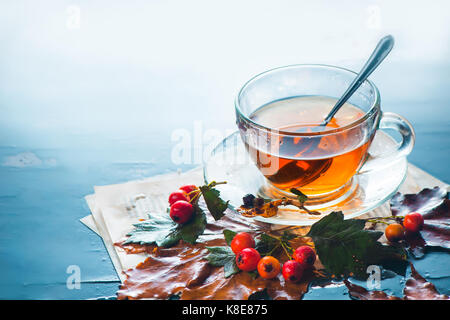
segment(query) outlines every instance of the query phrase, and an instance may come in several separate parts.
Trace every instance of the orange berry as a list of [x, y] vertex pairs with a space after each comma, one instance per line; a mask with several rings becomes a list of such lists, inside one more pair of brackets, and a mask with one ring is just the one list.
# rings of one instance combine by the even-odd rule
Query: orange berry
[[385, 235], [388, 241], [392, 242], [396, 242], [401, 240], [403, 239], [405, 235], [404, 233], [404, 229], [402, 225], [398, 223], [395, 223], [388, 225], [385, 230]]
[[258, 262], [257, 269], [260, 276], [265, 279], [270, 279], [274, 278], [279, 274], [281, 269], [281, 265], [279, 261], [275, 257], [271, 256], [268, 256], [264, 257]]

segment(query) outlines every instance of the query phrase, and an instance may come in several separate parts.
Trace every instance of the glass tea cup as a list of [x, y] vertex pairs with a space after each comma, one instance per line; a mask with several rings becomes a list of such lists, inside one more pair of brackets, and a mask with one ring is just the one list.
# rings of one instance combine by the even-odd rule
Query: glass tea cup
[[[414, 131], [409, 121], [394, 113], [381, 111], [379, 91], [371, 81], [366, 80], [341, 109], [326, 127], [319, 125], [356, 76], [354, 72], [338, 67], [322, 65], [292, 65], [267, 71], [256, 76], [247, 82], [240, 91], [235, 102], [236, 117], [241, 138], [251, 158], [259, 170], [266, 178], [269, 188], [284, 196], [292, 196], [291, 187], [300, 190], [316, 203], [325, 202], [337, 199], [347, 193], [352, 186], [353, 178], [356, 174], [380, 168], [393, 162], [402, 159], [410, 153], [414, 144]], [[373, 157], [368, 152], [373, 139], [378, 129], [393, 129], [399, 133], [402, 138], [396, 149], [389, 153]]]

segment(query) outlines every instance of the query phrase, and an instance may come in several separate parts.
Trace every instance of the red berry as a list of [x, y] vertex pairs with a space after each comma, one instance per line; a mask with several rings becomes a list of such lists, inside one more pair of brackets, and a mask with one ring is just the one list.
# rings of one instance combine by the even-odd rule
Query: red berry
[[251, 235], [245, 232], [241, 232], [241, 233], [236, 234], [232, 240], [230, 245], [232, 250], [235, 254], [237, 254], [242, 250], [246, 248], [254, 248], [255, 246], [255, 241]]
[[260, 276], [265, 279], [273, 279], [280, 273], [281, 267], [280, 261], [272, 256], [265, 256], [258, 262], [257, 269]]
[[256, 269], [259, 262], [261, 258], [259, 253], [256, 249], [252, 248], [246, 248], [242, 250], [236, 255], [236, 263], [239, 269], [243, 270], [244, 271], [252, 271]]
[[183, 191], [190, 196], [192, 196], [192, 194], [189, 194], [192, 192], [198, 189], [197, 186], [193, 185], [185, 185], [179, 188], [179, 189]]
[[385, 230], [385, 235], [388, 241], [392, 242], [396, 242], [401, 240], [403, 239], [405, 235], [404, 233], [404, 229], [402, 225], [398, 223], [395, 223], [388, 225]]
[[192, 218], [194, 211], [194, 207], [188, 202], [183, 200], [179, 200], [172, 204], [170, 208], [170, 216], [173, 221], [179, 224], [183, 224], [187, 222]]
[[283, 276], [285, 280], [291, 282], [295, 283], [300, 281], [303, 275], [303, 271], [304, 269], [302, 265], [298, 262], [294, 260], [289, 260], [283, 264], [282, 273]]
[[185, 192], [181, 190], [178, 190], [173, 192], [169, 195], [169, 199], [168, 200], [170, 205], [171, 205], [177, 201], [181, 200], [189, 202], [189, 197], [186, 192]]
[[293, 255], [293, 259], [306, 267], [312, 267], [316, 259], [316, 254], [314, 250], [311, 247], [307, 246], [300, 246], [295, 250]]
[[424, 220], [422, 215], [420, 213], [414, 212], [415, 213], [410, 213], [406, 215], [403, 221], [403, 225], [407, 232], [416, 233], [421, 230], [424, 224]]

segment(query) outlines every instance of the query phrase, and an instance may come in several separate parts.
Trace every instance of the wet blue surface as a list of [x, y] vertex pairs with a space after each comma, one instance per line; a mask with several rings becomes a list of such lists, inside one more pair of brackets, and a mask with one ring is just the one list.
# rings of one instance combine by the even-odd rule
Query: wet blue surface
[[[264, 1], [240, 3], [234, 1], [213, 5], [207, 1], [166, 3], [159, 1], [116, 4], [55, 1], [30, 2], [14, 1], [0, 4], [0, 275], [0, 299], [88, 299], [115, 295], [119, 282], [101, 239], [78, 221], [89, 213], [83, 197], [93, 191], [93, 186], [122, 182], [195, 166], [200, 162], [193, 157], [189, 163], [176, 163], [171, 156], [175, 143], [172, 136], [177, 130], [186, 130], [194, 143], [192, 153], [235, 130], [233, 100], [240, 86], [253, 75], [269, 68], [296, 63], [327, 63], [358, 70], [382, 34], [392, 33], [397, 41], [393, 53], [371, 78], [381, 90], [383, 110], [399, 113], [412, 122], [418, 139], [409, 161], [444, 181], [450, 182], [448, 159], [450, 148], [449, 86], [450, 80], [448, 2], [419, 2], [414, 7], [408, 2], [377, 2], [374, 7], [354, 3], [342, 6], [332, 3], [322, 4], [282, 1], [276, 5]], [[434, 252], [415, 262], [416, 268], [444, 293], [450, 292], [449, 254], [444, 252]], [[305, 298], [348, 299], [345, 288], [337, 286], [332, 288], [313, 287]], [[66, 268], [76, 264], [81, 270], [81, 289], [68, 290]], [[386, 279], [386, 290], [397, 293], [401, 288], [399, 279]], [[80, 10], [80, 25], [72, 25], [70, 4]], [[403, 14], [403, 5], [408, 5], [408, 14]], [[375, 17], [378, 10], [381, 17], [379, 25]]]

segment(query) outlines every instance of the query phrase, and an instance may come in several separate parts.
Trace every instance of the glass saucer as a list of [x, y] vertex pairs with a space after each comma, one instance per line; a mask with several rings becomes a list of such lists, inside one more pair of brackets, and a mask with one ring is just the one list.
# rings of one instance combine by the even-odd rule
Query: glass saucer
[[[337, 199], [322, 204], [305, 203], [310, 210], [320, 211], [321, 215], [311, 215], [293, 206], [280, 207], [276, 216], [268, 218], [256, 217], [251, 219], [271, 224], [304, 226], [312, 224], [327, 214], [334, 211], [342, 211], [346, 219], [359, 216], [378, 207], [393, 196], [406, 177], [407, 169], [407, 161], [405, 157], [393, 162], [388, 162], [382, 167], [378, 168], [355, 175], [342, 195]], [[227, 183], [216, 187], [221, 193], [222, 198], [230, 201], [230, 207], [234, 209], [242, 205], [242, 197], [249, 193], [272, 199], [279, 199], [282, 195], [269, 184], [266, 179], [258, 170], [248, 155], [237, 131], [226, 138], [212, 151], [210, 156], [204, 165], [204, 178], [207, 183], [213, 181], [226, 181]], [[396, 149], [397, 142], [383, 131], [378, 130], [369, 150], [370, 156], [378, 156], [388, 154]]]

